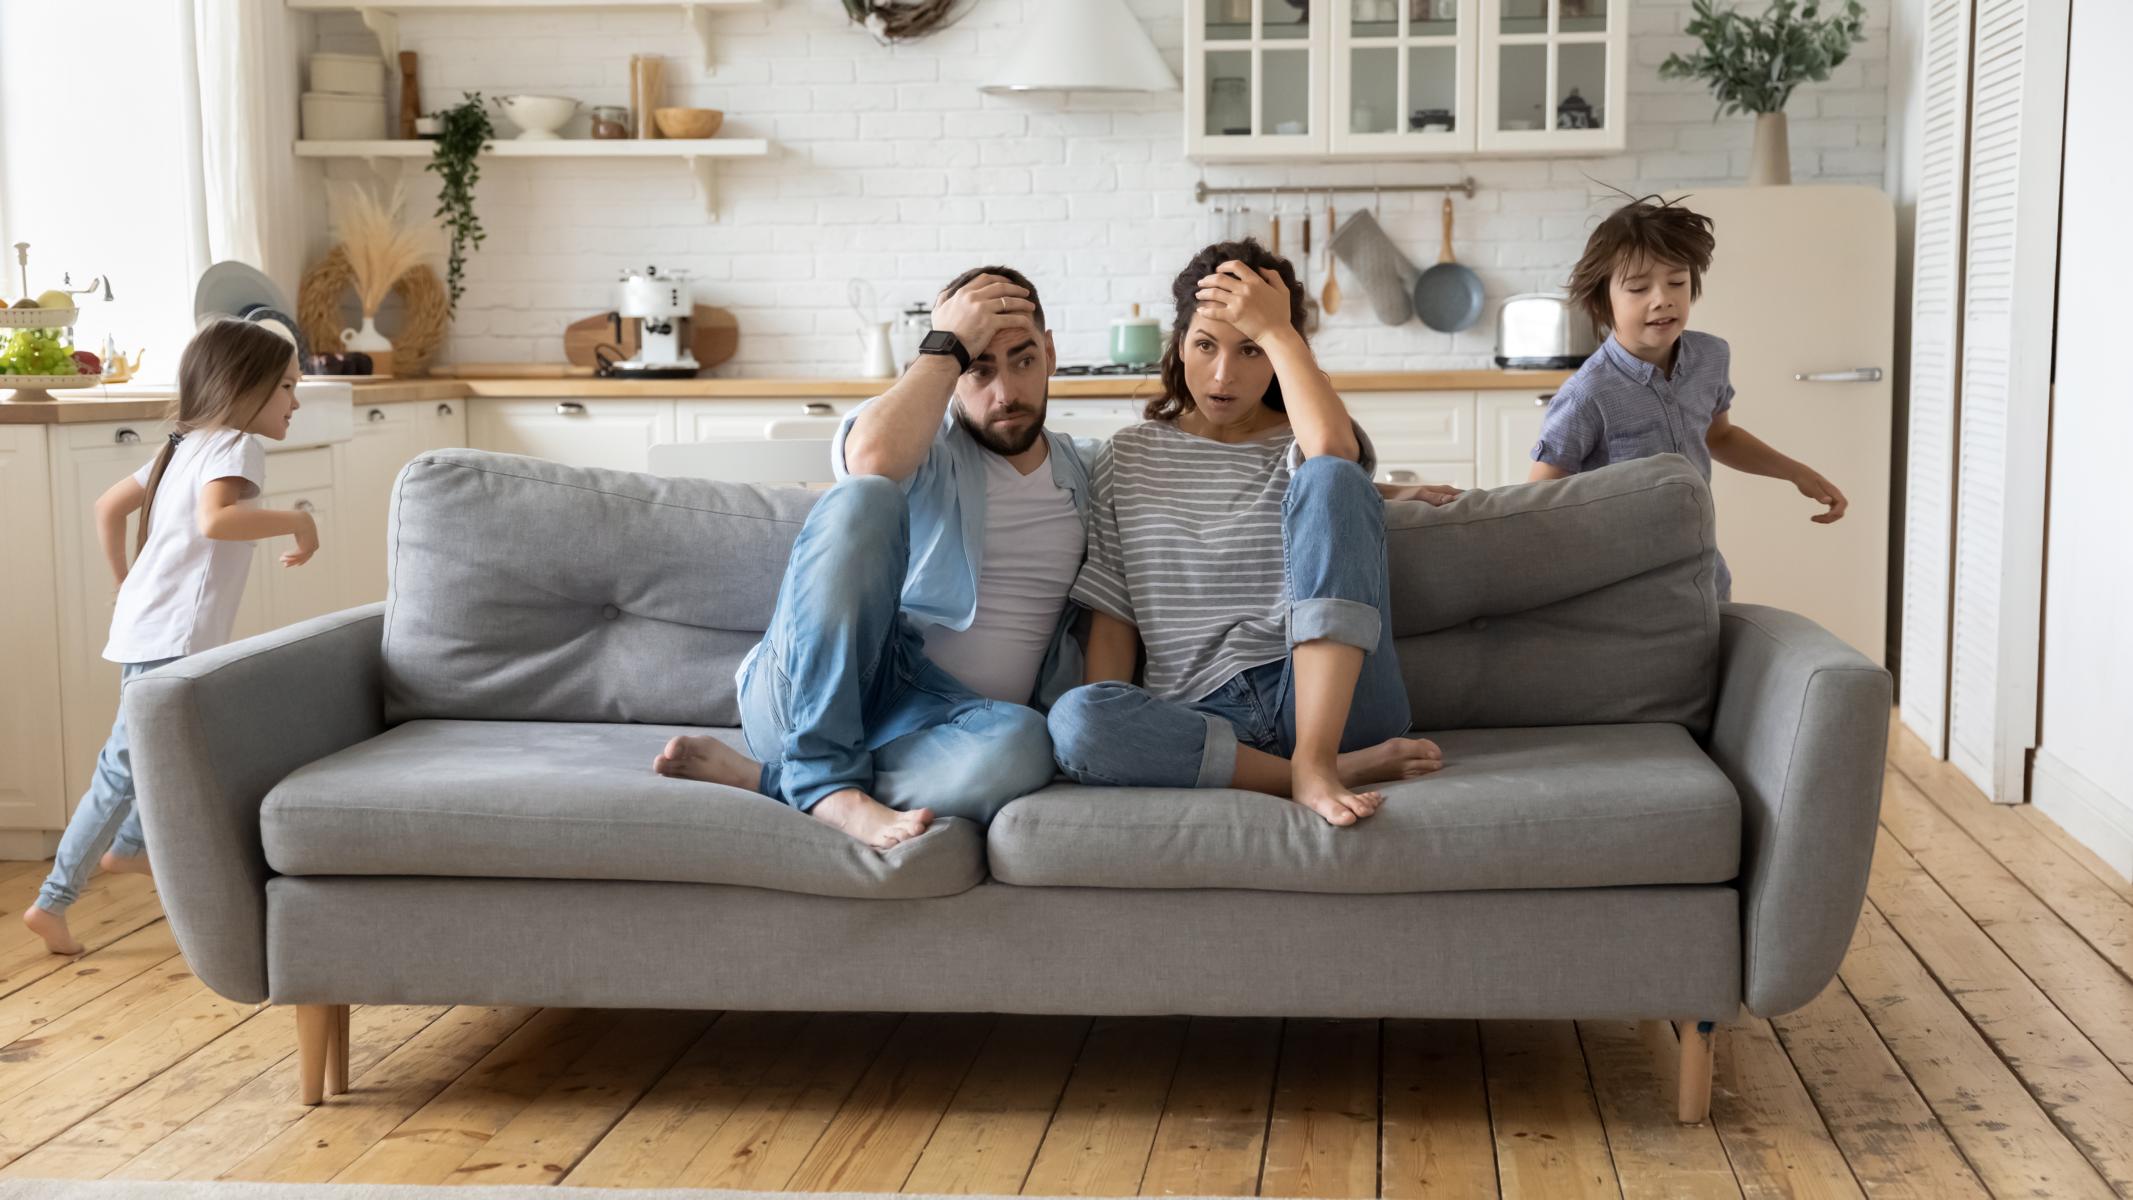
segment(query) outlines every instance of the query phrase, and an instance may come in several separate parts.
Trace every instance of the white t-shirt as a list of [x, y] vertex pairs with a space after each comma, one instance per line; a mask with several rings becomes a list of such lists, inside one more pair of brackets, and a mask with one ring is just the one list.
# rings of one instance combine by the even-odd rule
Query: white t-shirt
[[974, 617], [969, 629], [958, 631], [937, 625], [925, 627], [926, 656], [982, 696], [1019, 704], [1029, 704], [1069, 591], [1079, 571], [1085, 548], [1085, 530], [1071, 493], [1056, 484], [1048, 461], [1026, 475], [998, 454], [986, 454], [986, 524]]
[[[103, 657], [118, 664], [157, 661], [202, 652], [227, 642], [232, 629], [255, 547], [250, 541], [211, 540], [201, 533], [198, 520], [199, 497], [206, 484], [220, 478], [242, 478], [247, 502], [259, 495], [264, 483], [265, 449], [260, 436], [217, 427], [188, 434], [174, 452], [154, 498], [148, 541], [120, 588]], [[145, 488], [153, 461], [132, 476]]]

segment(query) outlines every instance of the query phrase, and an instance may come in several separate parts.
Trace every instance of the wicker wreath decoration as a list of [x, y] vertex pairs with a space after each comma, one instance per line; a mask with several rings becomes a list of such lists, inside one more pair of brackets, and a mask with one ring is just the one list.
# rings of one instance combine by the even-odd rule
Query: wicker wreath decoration
[[[400, 329], [392, 335], [394, 372], [400, 375], [419, 375], [442, 346], [449, 319], [449, 296], [443, 283], [430, 267], [420, 264], [400, 276], [392, 285], [392, 294], [400, 299], [404, 307]], [[297, 319], [313, 353], [342, 352], [341, 331], [350, 324], [342, 306], [355, 284], [354, 272], [344, 251], [338, 246], [305, 273], [300, 284]]]
[[966, 0], [842, 0], [851, 21], [862, 25], [879, 41], [886, 44], [917, 40], [936, 32], [957, 18]]

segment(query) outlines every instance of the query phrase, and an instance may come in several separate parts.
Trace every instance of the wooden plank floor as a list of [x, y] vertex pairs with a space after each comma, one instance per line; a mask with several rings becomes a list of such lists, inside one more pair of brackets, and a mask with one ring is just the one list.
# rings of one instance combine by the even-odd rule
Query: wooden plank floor
[[1891, 743], [1881, 830], [1866, 909], [1838, 978], [1806, 1009], [1721, 1030], [1712, 1121], [1696, 1128], [1673, 1123], [1668, 1078], [1647, 1029], [1613, 1022], [1134, 1019], [945, 1015], [619, 1012], [470, 1007], [356, 1009], [352, 1022], [353, 1093], [310, 1111], [295, 1104], [294, 1023], [287, 1012], [222, 1001], [186, 971], [146, 879], [99, 878], [74, 913], [89, 954], [71, 961], [45, 954], [14, 919], [44, 873], [35, 863], [0, 865], [0, 1178], [232, 1179], [1102, 1195], [1192, 1194], [1394, 1198], [1573, 1197], [2133, 1197], [2133, 889], [2033, 812], [1994, 806], [1900, 730]]

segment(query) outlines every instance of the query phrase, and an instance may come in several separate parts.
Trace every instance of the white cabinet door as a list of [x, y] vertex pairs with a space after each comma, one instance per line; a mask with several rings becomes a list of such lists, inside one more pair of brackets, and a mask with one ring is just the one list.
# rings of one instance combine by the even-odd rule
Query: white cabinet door
[[1140, 422], [1145, 402], [1137, 400], [1052, 400], [1047, 404], [1046, 429], [1072, 437], [1106, 440], [1118, 430]]
[[1619, 152], [1626, 146], [1629, 0], [1479, 0], [1477, 149], [1486, 152]]
[[0, 682], [0, 830], [45, 830], [61, 828], [67, 816], [61, 742], [61, 691], [54, 584], [53, 497], [46, 425], [0, 425], [0, 511], [7, 515], [0, 527], [0, 548], [9, 569], [0, 578], [0, 610], [7, 614], [0, 626], [0, 660], [7, 668]]
[[645, 472], [650, 446], [676, 440], [676, 401], [669, 400], [593, 399], [579, 400], [484, 399], [473, 401], [468, 420], [469, 443], [480, 449], [544, 458], [574, 466]]
[[1478, 401], [1476, 472], [1477, 487], [1490, 488], [1526, 481], [1531, 467], [1531, 450], [1537, 440], [1550, 393], [1514, 392], [1480, 393]]
[[345, 607], [384, 600], [387, 586], [386, 531], [391, 492], [398, 473], [408, 460], [426, 449], [430, 431], [425, 404], [358, 405], [353, 438], [338, 447], [338, 539], [329, 547], [322, 544], [321, 563], [311, 564], [339, 570]]
[[1329, 147], [1334, 155], [1408, 156], [1470, 152], [1475, 148], [1475, 46], [1478, 15], [1471, 0], [1346, 0], [1333, 6], [1329, 77], [1331, 86]]
[[[166, 430], [156, 421], [49, 426], [48, 432], [52, 488], [52, 529], [57, 585], [55, 589], [61, 698], [61, 759], [64, 778], [63, 802], [68, 812], [87, 787], [97, 756], [116, 717], [120, 677], [119, 666], [102, 660], [116, 589], [96, 536], [94, 501], [116, 481], [148, 462]], [[138, 520], [129, 520], [126, 545], [131, 549]]]
[[1325, 74], [1327, 66], [1330, 3], [1309, 4], [1295, 0], [1187, 0], [1185, 74], [1187, 156], [1208, 159], [1294, 158], [1323, 156], [1328, 148]]
[[1419, 463], [1472, 462], [1476, 447], [1474, 393], [1440, 392], [1373, 393], [1352, 394], [1343, 398], [1352, 417], [1369, 435], [1380, 463]]
[[418, 444], [422, 451], [469, 447], [466, 400], [455, 400], [411, 405], [418, 411], [421, 430]]
[[266, 460], [267, 488], [256, 504], [260, 508], [311, 512], [319, 530], [320, 549], [310, 561], [299, 567], [282, 567], [280, 556], [295, 547], [294, 536], [286, 535], [254, 543], [252, 563], [230, 639], [235, 641], [350, 606], [338, 557], [351, 548], [343, 545], [335, 508], [337, 460], [332, 446], [269, 453]]
[[676, 402], [678, 440], [682, 442], [743, 441], [776, 438], [832, 439], [841, 417], [861, 402], [856, 400], [751, 398], [728, 400], [682, 400]]

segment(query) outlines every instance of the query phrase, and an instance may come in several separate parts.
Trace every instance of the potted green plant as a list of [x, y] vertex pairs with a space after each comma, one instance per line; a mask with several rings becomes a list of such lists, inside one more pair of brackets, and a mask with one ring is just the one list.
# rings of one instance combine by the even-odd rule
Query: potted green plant
[[474, 208], [474, 190], [480, 176], [478, 157], [494, 136], [493, 125], [479, 93], [467, 93], [460, 104], [434, 114], [442, 125], [430, 162], [425, 168], [441, 176], [440, 201], [436, 214], [449, 234], [448, 279], [449, 306], [453, 312], [463, 292], [463, 271], [468, 251], [486, 237]]
[[1683, 30], [1703, 43], [1700, 50], [1690, 55], [1672, 54], [1658, 67], [1661, 79], [1700, 79], [1706, 83], [1718, 103], [1718, 116], [1752, 112], [1757, 117], [1749, 182], [1752, 186], [1790, 183], [1788, 135], [1784, 108], [1793, 90], [1802, 83], [1827, 81], [1834, 69], [1848, 58], [1852, 46], [1864, 40], [1861, 0], [1844, 0], [1841, 11], [1824, 18], [1819, 0], [1771, 0], [1760, 19], [1746, 16], [1735, 10], [1717, 10], [1715, 0], [1692, 0], [1692, 16]]

